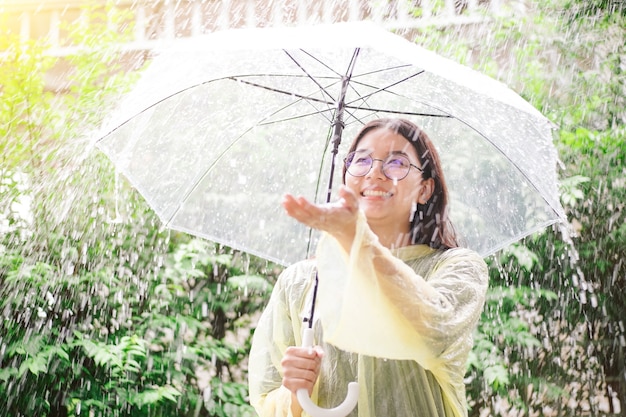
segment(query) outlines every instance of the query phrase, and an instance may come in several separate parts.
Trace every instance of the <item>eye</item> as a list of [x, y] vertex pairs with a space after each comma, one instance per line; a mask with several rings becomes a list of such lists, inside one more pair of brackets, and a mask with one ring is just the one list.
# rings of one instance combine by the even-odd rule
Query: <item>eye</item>
[[385, 161], [385, 165], [395, 168], [404, 168], [408, 166], [409, 166], [409, 162], [406, 158], [399, 156], [391, 156]]
[[353, 153], [348, 159], [349, 164], [352, 165], [361, 165], [366, 166], [371, 164], [371, 159], [370, 155], [363, 153]]
[[367, 156], [363, 156], [361, 157], [355, 157], [352, 162], [352, 163], [362, 165], [366, 165], [370, 163], [371, 158]]

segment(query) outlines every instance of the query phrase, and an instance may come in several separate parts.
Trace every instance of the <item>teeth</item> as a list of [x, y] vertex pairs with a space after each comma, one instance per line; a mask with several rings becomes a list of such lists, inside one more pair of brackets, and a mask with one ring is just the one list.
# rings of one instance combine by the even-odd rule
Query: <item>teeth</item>
[[393, 194], [392, 193], [383, 191], [375, 190], [367, 190], [363, 191], [362, 195], [366, 197], [372, 196], [373, 197], [389, 197]]

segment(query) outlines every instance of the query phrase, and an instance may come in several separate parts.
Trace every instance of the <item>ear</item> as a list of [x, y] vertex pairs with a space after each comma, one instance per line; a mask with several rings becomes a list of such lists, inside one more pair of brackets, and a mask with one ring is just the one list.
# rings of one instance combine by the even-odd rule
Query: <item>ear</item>
[[422, 181], [420, 190], [419, 190], [417, 199], [417, 203], [423, 205], [427, 203], [431, 197], [434, 191], [435, 186], [434, 179], [430, 178]]

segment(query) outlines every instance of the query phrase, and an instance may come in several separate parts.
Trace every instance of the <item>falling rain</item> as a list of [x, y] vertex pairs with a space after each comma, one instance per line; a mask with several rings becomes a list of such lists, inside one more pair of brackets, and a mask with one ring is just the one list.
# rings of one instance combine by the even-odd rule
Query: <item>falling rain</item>
[[[488, 256], [491, 286], [467, 367], [466, 384], [471, 416], [626, 416], [625, 250], [626, 60], [626, 7], [622, 1], [539, 0], [279, 1], [19, 1], [0, 2], [0, 120], [2, 157], [0, 167], [0, 386], [0, 416], [162, 416], [254, 416], [247, 392], [247, 357], [252, 331], [283, 265], [234, 248], [231, 241], [214, 242], [168, 226], [131, 181], [96, 147], [94, 140], [159, 53], [186, 41], [231, 28], [285, 28], [364, 20], [507, 84], [550, 120], [559, 162], [554, 168], [559, 180], [558, 199], [568, 220], [542, 229]], [[221, 176], [233, 176], [235, 183], [255, 183], [255, 175], [246, 171], [254, 159], [281, 149], [259, 128], [260, 145], [241, 149]], [[467, 149], [450, 168], [458, 178], [471, 177], [503, 187], [507, 179], [492, 174], [494, 165], [484, 164], [465, 169], [485, 151], [479, 145]], [[171, 158], [171, 149], [149, 149], [134, 163], [137, 172], [156, 159], [163, 171], [150, 172], [150, 181], [169, 194], [171, 179], [164, 175], [166, 166], [189, 166], [190, 160]], [[526, 210], [531, 189], [521, 189], [520, 200], [510, 201], [503, 192], [488, 205], [481, 199], [457, 202], [466, 212]], [[327, 176], [284, 158], [288, 181], [326, 184]], [[266, 235], [281, 233], [276, 222], [255, 220], [259, 205], [249, 207], [248, 227]], [[235, 188], [227, 194], [206, 196], [205, 207], [229, 203], [244, 205], [250, 202]], [[295, 126], [279, 134], [296, 142], [302, 132]], [[272, 196], [292, 189], [268, 191], [264, 205], [280, 204]], [[210, 131], [210, 122], [189, 125], [190, 131]], [[163, 122], [179, 114], [159, 114]], [[301, 245], [300, 239], [286, 240], [287, 245]], [[533, 153], [522, 147], [521, 156]]]

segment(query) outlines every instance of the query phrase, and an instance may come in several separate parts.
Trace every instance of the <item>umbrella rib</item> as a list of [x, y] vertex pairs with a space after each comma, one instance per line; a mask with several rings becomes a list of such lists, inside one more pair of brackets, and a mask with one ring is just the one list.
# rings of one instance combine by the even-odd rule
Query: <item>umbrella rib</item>
[[[321, 103], [329, 106], [334, 103], [321, 99], [313, 97], [290, 92], [285, 90], [281, 90], [276, 88], [248, 81], [234, 77], [228, 77], [229, 79], [245, 84], [281, 94], [282, 94], [297, 98], [305, 101], [313, 107], [316, 111], [307, 115], [320, 114], [327, 112], [332, 110], [329, 108], [322, 110], [317, 109], [316, 107], [311, 104], [314, 102]], [[304, 116], [299, 116], [297, 117], [287, 118], [281, 120], [292, 120]], [[329, 123], [330, 121], [329, 117], [328, 119]], [[269, 122], [264, 124], [270, 124]]]
[[[228, 146], [223, 150], [221, 154], [217, 156], [212, 164], [203, 171], [201, 175], [198, 175], [187, 192], [184, 195], [180, 203], [174, 212], [167, 221], [167, 225], [178, 213], [184, 203], [198, 186], [202, 180], [221, 158], [248, 132], [253, 129], [253, 125], [243, 132]], [[265, 89], [279, 93], [297, 97], [302, 100], [320, 102], [326, 104], [333, 104], [320, 99], [299, 95], [259, 84], [239, 79], [236, 77], [224, 77], [227, 79]], [[270, 123], [266, 123], [258, 122], [257, 125], [261, 125], [272, 124]], [[321, 114], [323, 111], [318, 111], [310, 114]], [[288, 118], [284, 120], [295, 119], [293, 118]], [[332, 111], [328, 109], [324, 111]], [[275, 111], [272, 115], [277, 113]]]
[[[455, 117], [447, 114], [439, 114], [420, 112], [414, 112], [377, 108], [361, 107], [347, 105], [346, 109], [368, 111], [372, 113], [376, 113], [383, 112], [393, 114], [398, 114], [412, 116], [436, 117], [441, 118], [452, 118]], [[332, 109], [325, 110], [319, 110], [319, 111], [301, 114], [297, 116], [283, 118], [265, 122], [260, 122], [259, 125], [269, 125], [309, 117], [314, 115], [332, 111]], [[356, 119], [355, 115], [351, 113], [352, 117]]]
[[[392, 83], [384, 87], [378, 88], [374, 91], [366, 95], [362, 96], [357, 93], [358, 98], [354, 100], [347, 104], [349, 105], [357, 101], [361, 101], [366, 102], [366, 99], [382, 91], [388, 91], [388, 89], [394, 86], [404, 82], [412, 78], [422, 74], [426, 71], [423, 70], [403, 78]], [[375, 88], [366, 84], [360, 83], [365, 86], [372, 88]], [[356, 90], [353, 85], [351, 85], [352, 89], [356, 92]]]
[[[152, 104], [141, 110], [104, 134], [95, 142], [99, 142], [125, 125], [133, 118], [149, 109], [153, 108], [173, 97], [184, 92], [210, 83], [227, 79], [233, 81], [240, 82], [279, 93], [296, 97], [310, 101], [316, 101], [328, 105], [334, 104], [334, 100], [332, 102], [301, 95], [282, 90], [277, 89], [243, 80], [237, 77], [261, 76], [263, 75], [278, 76], [275, 74], [246, 74], [248, 75], [234, 76], [228, 76], [220, 78], [217, 78], [202, 82], [189, 86], [166, 96], [158, 100]], [[291, 75], [294, 77], [303, 77], [305, 76]]]
[[[392, 86], [405, 81], [413, 77], [421, 74], [425, 72], [424, 70], [419, 72], [381, 89], [380, 87], [375, 91], [366, 96], [361, 96], [354, 87], [354, 84], [358, 84], [366, 86], [370, 88], [376, 88], [376, 87], [363, 83], [359, 82], [358, 80], [350, 83], [350, 88], [357, 93], [357, 96], [366, 104], [366, 98], [381, 91], [383, 91]], [[409, 64], [399, 65], [380, 69], [358, 74], [353, 78], [357, 78], [374, 74], [391, 71], [395, 71], [401, 68], [408, 68], [413, 66]], [[352, 112], [347, 112], [356, 120], [358, 120]], [[345, 106], [348, 108], [354, 108], [349, 106]], [[405, 114], [403, 113], [396, 113], [399, 114]], [[415, 115], [421, 115], [420, 113]]]
[[[413, 74], [370, 93], [346, 104], [346, 109], [357, 110], [365, 110], [373, 113], [384, 112], [394, 114], [448, 118], [453, 117], [448, 114], [440, 114], [417, 112], [389, 110], [385, 109], [364, 107], [356, 106], [352, 104], [360, 100], [366, 103], [366, 99], [382, 91], [386, 91], [392, 87], [416, 76], [420, 75], [425, 72], [423, 70]], [[333, 102], [283, 90], [249, 81], [236, 77], [227, 77], [228, 79], [271, 91], [305, 100], [309, 102], [317, 102], [322, 104], [331, 105], [335, 103]], [[331, 111], [333, 109], [328, 109], [294, 117], [277, 120], [265, 124], [275, 123], [286, 120], [292, 120], [303, 117], [316, 114], [320, 114], [327, 111]], [[300, 67], [310, 79], [312, 79], [324, 93], [328, 95], [327, 90], [308, 74], [304, 68]], [[357, 119], [353, 113], [349, 112], [353, 118]], [[352, 82], [349, 86], [354, 90]], [[384, 70], [371, 72], [371, 73], [380, 72]]]
[[[352, 78], [356, 78], [384, 72], [391, 71], [396, 71], [401, 68], [409, 68], [414, 66], [410, 64], [402, 64], [404, 65], [399, 65], [390, 67], [382, 68], [375, 70], [374, 70], [367, 72], [359, 73]], [[425, 70], [421, 70], [420, 74], [424, 72], [425, 72]]]
[[[301, 49], [302, 52], [307, 55], [332, 72], [338, 77], [342, 78], [342, 74], [341, 74], [315, 56], [305, 50]], [[354, 62], [355, 56], [358, 52], [356, 52], [350, 62]], [[356, 48], [357, 51], [361, 48]], [[350, 64], [351, 67], [354, 64]]]
[[[284, 50], [285, 54], [297, 65], [312, 82], [316, 84], [321, 91], [332, 100], [334, 105], [334, 97], [318, 82], [316, 78], [311, 75], [287, 50]], [[311, 54], [301, 48], [300, 50], [304, 53], [334, 73], [339, 77], [343, 77], [323, 62]], [[353, 62], [357, 53], [358, 55], [358, 48], [350, 61]]]
[[[303, 66], [290, 54], [285, 49], [284, 51], [285, 53], [304, 73], [314, 84], [316, 84], [323, 94], [331, 98], [332, 99], [334, 99], [332, 95], [313, 77], [309, 74]], [[327, 103], [330, 104], [334, 104], [332, 103]]]
[[[438, 114], [422, 112], [403, 111], [379, 108], [362, 107], [346, 105], [346, 108], [357, 110], [361, 110], [368, 111], [374, 113], [384, 112], [385, 113], [405, 115], [414, 116], [419, 116], [439, 118], [454, 118], [454, 116], [447, 114]], [[352, 116], [356, 119], [356, 117]]]
[[276, 88], [248, 81], [235, 77], [227, 77], [228, 79], [264, 89], [282, 94], [291, 96], [295, 97], [309, 101], [312, 101], [328, 105], [334, 104], [334, 101], [329, 101], [313, 97], [303, 95], [296, 93], [290, 92], [285, 90], [281, 90]]
[[[366, 103], [366, 99], [382, 91], [386, 91], [390, 88], [425, 72], [422, 70], [388, 85], [370, 93], [346, 104], [345, 108], [353, 110], [362, 110], [369, 111], [373, 113], [384, 112], [395, 114], [432, 117], [449, 118], [453, 116], [446, 114], [440, 114], [420, 112], [416, 112], [393, 110], [378, 108], [362, 107], [351, 104], [360, 100]], [[249, 81], [235, 77], [228, 77], [229, 79], [256, 87], [305, 100], [309, 102], [316, 102], [328, 105], [335, 103], [317, 98], [287, 91]], [[333, 109], [326, 109], [302, 115], [276, 120], [262, 124], [266, 125], [289, 120], [294, 120], [300, 118], [331, 111]], [[314, 80], [321, 90], [328, 94], [325, 88], [319, 84], [316, 80]], [[357, 119], [353, 112], [349, 112], [353, 118]], [[352, 82], [349, 86], [354, 90]], [[358, 83], [366, 86], [367, 84]]]
[[[388, 91], [388, 89], [392, 87], [424, 73], [426, 71], [423, 70], [396, 81], [384, 87], [378, 88], [374, 91], [366, 95], [361, 96], [355, 88], [354, 84], [359, 84], [371, 88], [375, 88], [375, 87], [359, 82], [351, 83], [350, 86], [357, 94], [358, 98], [346, 104], [346, 109], [357, 110], [365, 110], [373, 113], [384, 112], [394, 114], [414, 116], [439, 117], [440, 118], [452, 118], [453, 116], [448, 113], [441, 111], [445, 114], [440, 114], [421, 112], [416, 112], [386, 109], [378, 108], [364, 107], [353, 105], [358, 101], [362, 101], [363, 103], [367, 103], [367, 99], [372, 96], [383, 91], [399, 96], [404, 97], [394, 92]], [[356, 120], [360, 120], [355, 116], [354, 112], [347, 112]], [[422, 104], [432, 107], [426, 103], [422, 102]]]

